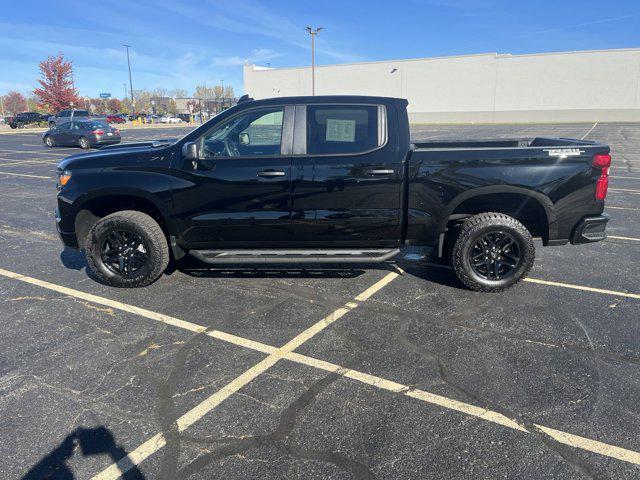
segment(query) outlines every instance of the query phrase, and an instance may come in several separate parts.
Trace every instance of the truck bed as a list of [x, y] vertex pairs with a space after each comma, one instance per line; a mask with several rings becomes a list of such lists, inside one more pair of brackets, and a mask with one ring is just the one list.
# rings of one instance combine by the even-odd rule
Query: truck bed
[[476, 149], [499, 148], [525, 148], [529, 147], [538, 148], [542, 147], [557, 148], [577, 147], [581, 146], [590, 147], [596, 145], [596, 142], [574, 139], [560, 138], [536, 137], [527, 139], [501, 139], [441, 141], [437, 140], [425, 142], [414, 141], [412, 144], [414, 150], [453, 149]]

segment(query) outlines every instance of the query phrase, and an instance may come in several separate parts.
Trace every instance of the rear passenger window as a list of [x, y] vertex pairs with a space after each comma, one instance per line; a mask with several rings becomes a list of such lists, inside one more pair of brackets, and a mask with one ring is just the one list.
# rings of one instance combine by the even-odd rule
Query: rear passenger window
[[374, 149], [379, 146], [378, 115], [379, 108], [375, 106], [309, 105], [307, 109], [307, 154], [332, 154], [359, 153]]

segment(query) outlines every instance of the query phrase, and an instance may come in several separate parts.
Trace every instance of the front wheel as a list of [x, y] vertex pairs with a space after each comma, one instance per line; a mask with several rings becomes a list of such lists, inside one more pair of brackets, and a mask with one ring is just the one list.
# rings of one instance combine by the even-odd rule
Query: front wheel
[[499, 213], [483, 213], [469, 218], [462, 224], [454, 243], [451, 254], [452, 266], [459, 279], [472, 290], [487, 292], [500, 292], [514, 285], [527, 275], [534, 263], [535, 249], [530, 232], [515, 218]]
[[47, 147], [53, 147], [55, 146], [55, 142], [53, 138], [49, 135], [48, 134], [45, 138], [44, 142]]
[[104, 217], [96, 223], [89, 233], [86, 243], [87, 262], [95, 274], [104, 282], [110, 285], [120, 287], [140, 287], [148, 285], [158, 279], [167, 266], [169, 261], [168, 245], [163, 231], [157, 222], [150, 216], [142, 212], [129, 210], [117, 212]]

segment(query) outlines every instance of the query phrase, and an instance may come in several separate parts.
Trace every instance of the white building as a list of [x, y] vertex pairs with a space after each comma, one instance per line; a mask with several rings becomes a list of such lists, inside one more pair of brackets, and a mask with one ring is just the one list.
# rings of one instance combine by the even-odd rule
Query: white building
[[[315, 95], [340, 94], [378, 95], [408, 98], [411, 121], [417, 123], [459, 123], [640, 121], [640, 49], [606, 50], [524, 55], [492, 54], [370, 62], [315, 67]], [[256, 99], [279, 96], [311, 95], [311, 68], [268, 68], [245, 64], [244, 71], [244, 91]]]

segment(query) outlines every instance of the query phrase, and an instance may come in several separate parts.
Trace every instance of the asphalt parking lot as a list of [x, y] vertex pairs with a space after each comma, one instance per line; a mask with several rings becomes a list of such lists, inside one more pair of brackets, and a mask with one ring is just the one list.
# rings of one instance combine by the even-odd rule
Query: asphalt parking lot
[[[606, 211], [611, 215], [608, 240], [590, 245], [540, 248], [529, 280], [502, 294], [481, 294], [464, 289], [447, 268], [403, 262], [397, 267], [345, 270], [204, 271], [178, 270], [143, 289], [114, 289], [97, 283], [87, 271], [83, 254], [61, 248], [54, 225], [56, 163], [78, 149], [43, 147], [39, 134], [25, 131], [0, 135], [0, 319], [0, 474], [1, 478], [196, 479], [223, 478], [448, 479], [452, 478], [571, 479], [640, 479], [640, 124], [485, 126], [412, 126], [415, 139], [559, 136], [600, 140], [612, 145], [613, 164]], [[188, 130], [180, 127], [123, 131], [123, 141], [178, 137]]]

